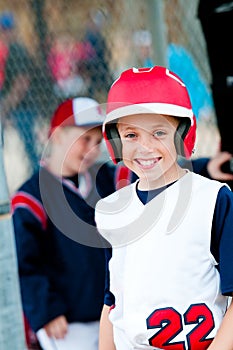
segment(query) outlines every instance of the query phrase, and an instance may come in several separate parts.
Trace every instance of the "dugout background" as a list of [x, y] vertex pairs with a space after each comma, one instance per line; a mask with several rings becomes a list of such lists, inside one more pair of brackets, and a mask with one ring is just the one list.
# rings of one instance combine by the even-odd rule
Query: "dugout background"
[[[36, 122], [36, 135], [32, 142], [36, 143], [39, 156], [43, 151], [46, 140], [46, 129], [52, 112], [61, 98], [54, 87], [54, 82], [49, 75], [47, 57], [52, 44], [55, 39], [67, 33], [78, 41], [82, 41], [91, 14], [101, 11], [103, 21], [102, 34], [107, 44], [106, 61], [111, 75], [107, 78], [106, 74], [98, 81], [97, 86], [91, 93], [101, 104], [106, 102], [106, 87], [122, 70], [132, 66], [138, 66], [140, 62], [139, 55], [139, 48], [134, 42], [135, 35], [138, 31], [145, 30], [151, 32], [151, 59], [156, 64], [165, 64], [178, 73], [182, 72], [184, 80], [188, 87], [188, 81], [193, 81], [190, 92], [197, 106], [198, 116], [198, 137], [196, 151], [193, 157], [214, 155], [219, 145], [219, 136], [214, 109], [211, 100], [211, 93], [210, 89], [211, 77], [205, 41], [197, 14], [198, 0], [84, 0], [0, 0], [0, 11], [9, 10], [14, 14], [17, 26], [18, 35], [33, 56], [39, 71], [39, 92], [41, 101], [40, 116]], [[17, 132], [10, 124], [5, 128], [4, 157], [7, 179], [11, 193], [32, 173], [21, 141]], [[97, 70], [95, 75], [99, 74], [100, 64], [93, 68], [87, 65], [85, 69]], [[198, 78], [201, 82], [200, 87], [197, 83]], [[26, 119], [23, 127], [27, 128]]]

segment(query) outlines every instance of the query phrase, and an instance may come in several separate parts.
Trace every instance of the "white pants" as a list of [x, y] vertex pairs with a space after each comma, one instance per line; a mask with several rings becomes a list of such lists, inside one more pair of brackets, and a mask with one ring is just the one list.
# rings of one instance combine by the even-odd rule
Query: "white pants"
[[73, 323], [68, 325], [68, 331], [64, 339], [57, 339], [48, 337], [44, 329], [40, 329], [36, 334], [40, 344], [43, 350], [98, 350], [99, 328], [99, 320], [94, 322], [80, 323]]

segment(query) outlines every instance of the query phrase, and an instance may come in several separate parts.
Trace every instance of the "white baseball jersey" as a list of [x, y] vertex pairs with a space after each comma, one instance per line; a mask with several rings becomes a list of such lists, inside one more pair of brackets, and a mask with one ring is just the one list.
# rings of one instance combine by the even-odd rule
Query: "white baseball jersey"
[[114, 339], [117, 350], [144, 349], [191, 350], [203, 350], [208, 348], [219, 327], [227, 307], [227, 297], [222, 296], [220, 290], [220, 279], [215, 260], [210, 250], [212, 220], [218, 191], [224, 185], [219, 182], [207, 179], [199, 175], [188, 172], [185, 176], [162, 192], [144, 206], [136, 194], [136, 183], [125, 187], [99, 202], [96, 207], [96, 223], [101, 234], [110, 241], [113, 247], [113, 254], [109, 264], [110, 274], [110, 290], [114, 294], [116, 302], [115, 308], [110, 311], [110, 319], [113, 323]]

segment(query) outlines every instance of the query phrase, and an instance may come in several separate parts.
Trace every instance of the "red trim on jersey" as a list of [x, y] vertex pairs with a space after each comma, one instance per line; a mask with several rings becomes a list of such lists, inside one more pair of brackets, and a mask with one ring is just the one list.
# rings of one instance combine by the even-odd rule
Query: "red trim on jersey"
[[36, 198], [25, 192], [21, 191], [18, 191], [13, 197], [11, 201], [12, 206], [12, 210], [14, 211], [18, 208], [25, 208], [29, 210], [40, 222], [44, 230], [47, 226], [47, 215], [42, 205]]
[[117, 190], [124, 187], [125, 186], [130, 184], [131, 182], [131, 177], [132, 175], [131, 170], [124, 166], [118, 166], [116, 171], [115, 180], [115, 186]]
[[112, 310], [115, 308], [115, 304], [114, 304], [112, 305], [111, 305], [109, 309], [109, 314], [111, 311]]

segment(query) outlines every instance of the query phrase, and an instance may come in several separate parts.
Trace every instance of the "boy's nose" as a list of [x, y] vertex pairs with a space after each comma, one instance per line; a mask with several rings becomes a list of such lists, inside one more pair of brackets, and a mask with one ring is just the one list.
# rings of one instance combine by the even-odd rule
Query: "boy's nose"
[[142, 148], [148, 150], [148, 151], [152, 151], [153, 150], [155, 146], [153, 141], [148, 137], [142, 137], [139, 142]]

